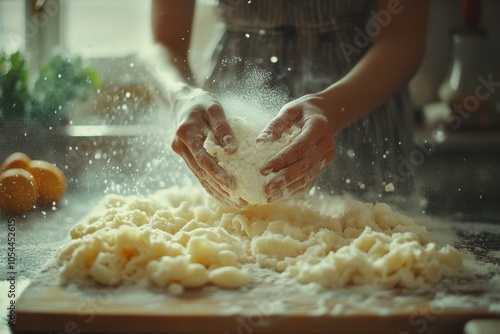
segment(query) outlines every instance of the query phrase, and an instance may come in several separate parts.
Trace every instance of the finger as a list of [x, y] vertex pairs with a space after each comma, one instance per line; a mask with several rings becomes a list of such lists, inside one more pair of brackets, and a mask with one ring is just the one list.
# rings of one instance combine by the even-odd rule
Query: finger
[[211, 195], [224, 205], [239, 209], [241, 209], [248, 205], [248, 203], [240, 198], [236, 201], [232, 200], [228, 192], [221, 188], [219, 184], [215, 183], [209, 178], [200, 180], [200, 182], [210, 195]]
[[332, 162], [334, 158], [334, 151], [331, 142], [325, 137], [318, 145], [318, 147], [309, 155], [300, 161], [294, 164], [288, 168], [280, 172], [266, 184], [264, 189], [265, 193], [271, 196], [275, 193], [279, 192], [293, 184], [295, 184], [292, 190], [302, 186], [310, 181], [309, 177], [313, 174], [313, 178], [317, 178], [322, 169]]
[[215, 187], [210, 184], [210, 183], [203, 180], [204, 181], [200, 181], [200, 182], [206, 191], [213, 197], [222, 204], [231, 207], [235, 208], [240, 209], [249, 204], [245, 202], [240, 199], [237, 203], [231, 200], [227, 193], [222, 193]]
[[290, 198], [290, 199], [294, 199], [305, 196], [306, 195], [310, 193], [310, 191], [315, 185], [317, 181], [317, 179], [315, 179], [306, 184], [302, 187], [291, 193]]
[[266, 142], [278, 140], [287, 129], [288, 129], [300, 119], [301, 111], [299, 108], [283, 108], [276, 117], [271, 120], [257, 138], [257, 142]]
[[310, 183], [314, 183], [319, 175], [320, 167], [315, 167], [315, 170], [313, 170], [309, 173], [305, 175], [293, 182], [288, 184], [280, 183], [284, 186], [271, 190], [273, 191], [267, 197], [268, 202], [276, 202], [281, 200], [290, 198], [290, 196]]
[[205, 139], [203, 136], [197, 133], [198, 134], [187, 134], [185, 144], [190, 153], [189, 157], [193, 157], [194, 161], [190, 161], [191, 165], [195, 168], [199, 174], [202, 174], [200, 170], [205, 171], [208, 176], [223, 186], [229, 189], [234, 189], [234, 180], [217, 162], [203, 147]]
[[188, 167], [198, 179], [200, 183], [207, 192], [216, 199], [220, 202], [224, 204], [232, 207], [241, 208], [247, 204], [244, 201], [240, 200], [237, 202], [233, 202], [230, 198], [229, 194], [216, 182], [205, 172], [205, 170], [196, 164], [196, 160], [191, 156], [184, 156], [184, 158]]
[[226, 119], [224, 112], [221, 105], [217, 103], [215, 103], [207, 109], [207, 121], [210, 128], [214, 135], [215, 139], [218, 144], [228, 152], [231, 153], [235, 151], [237, 147], [237, 142], [235, 138], [234, 134], [229, 124]]
[[[261, 172], [263, 175], [267, 175], [272, 172], [276, 172], [304, 158], [309, 152], [312, 149], [316, 146], [321, 139], [325, 137], [325, 132], [328, 132], [328, 124], [323, 117], [312, 117], [307, 120], [298, 136], [288, 146], [284, 148], [273, 157], [261, 168]], [[327, 135], [331, 140], [333, 143], [333, 138], [329, 135]]]
[[[231, 189], [231, 185], [234, 185], [234, 181], [215, 161], [204, 149], [192, 150], [177, 136], [172, 143], [172, 149], [184, 159], [188, 167], [199, 180], [205, 180], [208, 182], [212, 182], [215, 184], [222, 184], [226, 186], [226, 188]], [[215, 169], [215, 176], [212, 177], [205, 169], [207, 165], [211, 165], [212, 174]], [[186, 136], [191, 139], [190, 145], [196, 145], [196, 140], [195, 136]], [[197, 160], [193, 154], [193, 150], [199, 155]], [[206, 166], [204, 167], [200, 165], [200, 161]], [[205, 160], [209, 160], [208, 162], [204, 162]], [[213, 163], [209, 162], [213, 159]]]
[[229, 189], [234, 189], [234, 181], [233, 177], [226, 172], [222, 167], [218, 165], [217, 161], [209, 154], [204, 150], [196, 150], [193, 155], [196, 162], [199, 166], [208, 176], [212, 180], [219, 184], [223, 187]]
[[181, 142], [175, 143], [176, 151], [180, 149], [189, 153], [182, 155], [188, 167], [193, 173], [197, 178], [206, 191], [220, 202], [226, 205], [233, 207], [240, 208], [244, 207], [247, 203], [244, 201], [240, 200], [237, 202], [233, 202], [230, 198], [229, 194], [217, 183], [206, 173], [204, 169], [199, 166], [194, 158], [190, 153], [187, 147], [181, 149], [182, 145], [186, 146]]
[[238, 201], [234, 201], [229, 197], [224, 195], [218, 192], [212, 187], [205, 187], [205, 188], [209, 194], [210, 194], [217, 200], [222, 204], [230, 207], [238, 209], [242, 209], [249, 204], [245, 201], [241, 199], [236, 200]]
[[[302, 198], [310, 193], [310, 191], [315, 185], [317, 181], [317, 178], [313, 178], [310, 182], [305, 184], [302, 186], [292, 190], [286, 199], [295, 199]], [[281, 198], [276, 201], [285, 200], [285, 197]]]
[[306, 175], [298, 180], [275, 192], [268, 196], [267, 199], [268, 203], [278, 202], [290, 199], [297, 196], [301, 191], [308, 191], [315, 183], [320, 172], [317, 172]]
[[298, 197], [305, 194], [309, 192], [310, 190], [315, 184], [320, 173], [322, 169], [321, 165], [317, 165], [309, 174], [305, 175], [301, 178], [281, 189], [273, 193], [267, 197], [267, 203], [278, 202]]

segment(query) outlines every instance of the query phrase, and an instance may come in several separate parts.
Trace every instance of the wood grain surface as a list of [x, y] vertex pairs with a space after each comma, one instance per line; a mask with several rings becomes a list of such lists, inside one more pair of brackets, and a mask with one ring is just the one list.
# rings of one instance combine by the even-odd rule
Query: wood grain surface
[[472, 319], [495, 318], [500, 319], [500, 284], [492, 284], [490, 278], [464, 277], [444, 280], [438, 285], [417, 290], [403, 289], [384, 290], [371, 287], [352, 287], [340, 289], [327, 289], [309, 285], [301, 285], [274, 273], [252, 268], [259, 277], [259, 282], [237, 290], [226, 290], [210, 286], [201, 289], [187, 290], [180, 294], [172, 294], [168, 290], [131, 284], [113, 288], [102, 286], [77, 284], [63, 285], [59, 281], [56, 267], [51, 263], [24, 292], [17, 304], [17, 324], [12, 329], [14, 333], [222, 333], [396, 333], [462, 333], [465, 323]]

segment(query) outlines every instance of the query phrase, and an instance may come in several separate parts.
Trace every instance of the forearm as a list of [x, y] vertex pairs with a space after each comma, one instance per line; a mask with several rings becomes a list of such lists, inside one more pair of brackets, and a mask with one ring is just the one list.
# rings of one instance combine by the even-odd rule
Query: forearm
[[321, 99], [321, 106], [329, 118], [331, 130], [335, 134], [355, 121], [372, 111], [404, 87], [416, 72], [423, 56], [423, 47], [409, 41], [395, 41], [387, 39], [378, 43], [371, 48], [363, 58], [345, 77], [318, 94]]
[[394, 8], [394, 2], [390, 0], [379, 0], [379, 11], [388, 13], [387, 8], [391, 8], [393, 13], [388, 24], [380, 28], [379, 33], [375, 38], [372, 46], [363, 57], [346, 76], [315, 96], [319, 105], [325, 112], [329, 119], [331, 132], [335, 134], [352, 123], [370, 112], [389, 99], [406, 85], [418, 69], [425, 51], [427, 30], [427, 23], [430, 0], [413, 1], [407, 0], [399, 2], [399, 7]]
[[178, 99], [186, 96], [197, 88], [188, 60], [177, 54], [172, 50], [157, 42], [151, 52], [145, 58], [146, 67], [154, 84], [154, 88], [163, 102], [171, 106], [173, 106]]
[[194, 92], [200, 89], [195, 87], [196, 83], [190, 67], [188, 58], [190, 45], [193, 15], [195, 4], [195, 0], [152, 0], [152, 31], [155, 44], [150, 53], [145, 56], [146, 67], [151, 77], [151, 81], [155, 90], [162, 101], [174, 112], [177, 110], [176, 103], [182, 98], [187, 98]]

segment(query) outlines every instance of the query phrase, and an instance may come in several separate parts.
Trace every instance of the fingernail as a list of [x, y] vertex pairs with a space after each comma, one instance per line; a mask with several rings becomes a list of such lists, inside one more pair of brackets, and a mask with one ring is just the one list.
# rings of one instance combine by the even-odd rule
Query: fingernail
[[262, 168], [260, 172], [261, 174], [265, 176], [269, 175], [272, 171], [272, 167], [264, 167], [266, 168]]
[[238, 205], [238, 209], [242, 209], [248, 205], [249, 204], [245, 201], [240, 199]]
[[257, 142], [262, 142], [269, 141], [273, 138], [272, 137], [269, 133], [262, 133], [256, 138]]
[[268, 203], [272, 203], [276, 202], [280, 199], [281, 195], [281, 192], [276, 192], [271, 195], [267, 196], [267, 201]]
[[234, 147], [235, 141], [232, 135], [227, 135], [223, 137], [223, 141], [226, 146], [228, 146], [233, 145]]
[[236, 149], [236, 142], [234, 138], [230, 135], [227, 135], [223, 137], [224, 146], [224, 150], [229, 153], [233, 153]]
[[226, 180], [227, 181], [227, 185], [231, 191], [232, 189], [233, 191], [235, 184], [234, 179], [232, 178], [228, 178], [230, 179]]
[[234, 182], [232, 180], [225, 179], [223, 180], [222, 180], [221, 184], [222, 190], [223, 188], [226, 192], [230, 192], [234, 187]]
[[234, 180], [232, 177], [225, 173], [221, 171], [216, 174], [216, 179], [217, 181], [225, 191], [232, 190], [234, 187]]

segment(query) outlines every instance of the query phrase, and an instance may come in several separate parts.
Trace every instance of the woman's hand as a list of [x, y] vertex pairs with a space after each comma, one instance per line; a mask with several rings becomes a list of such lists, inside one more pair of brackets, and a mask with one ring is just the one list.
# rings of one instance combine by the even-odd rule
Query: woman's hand
[[314, 184], [323, 168], [332, 162], [334, 158], [335, 141], [329, 126], [329, 122], [323, 111], [318, 105], [321, 98], [314, 95], [306, 95], [283, 106], [279, 113], [266, 127], [258, 137], [256, 141], [269, 141], [279, 139], [285, 131], [295, 124], [302, 129], [299, 135], [287, 146], [265, 164], [261, 170], [262, 175], [267, 175], [273, 172], [278, 173], [266, 185], [264, 190], [268, 198], [268, 202], [275, 202], [287, 197], [302, 194], [308, 192]]
[[206, 152], [203, 146], [209, 130], [213, 133], [218, 144], [228, 152], [233, 153], [237, 147], [234, 135], [225, 117], [223, 109], [214, 96], [203, 90], [196, 88], [191, 89], [180, 97], [176, 99], [174, 107], [176, 114], [180, 116], [179, 124], [171, 148], [184, 159], [187, 165], [207, 191], [222, 203], [232, 206], [240, 207], [244, 203], [235, 203], [230, 200], [226, 189], [234, 188], [234, 179], [221, 168], [213, 157]]

